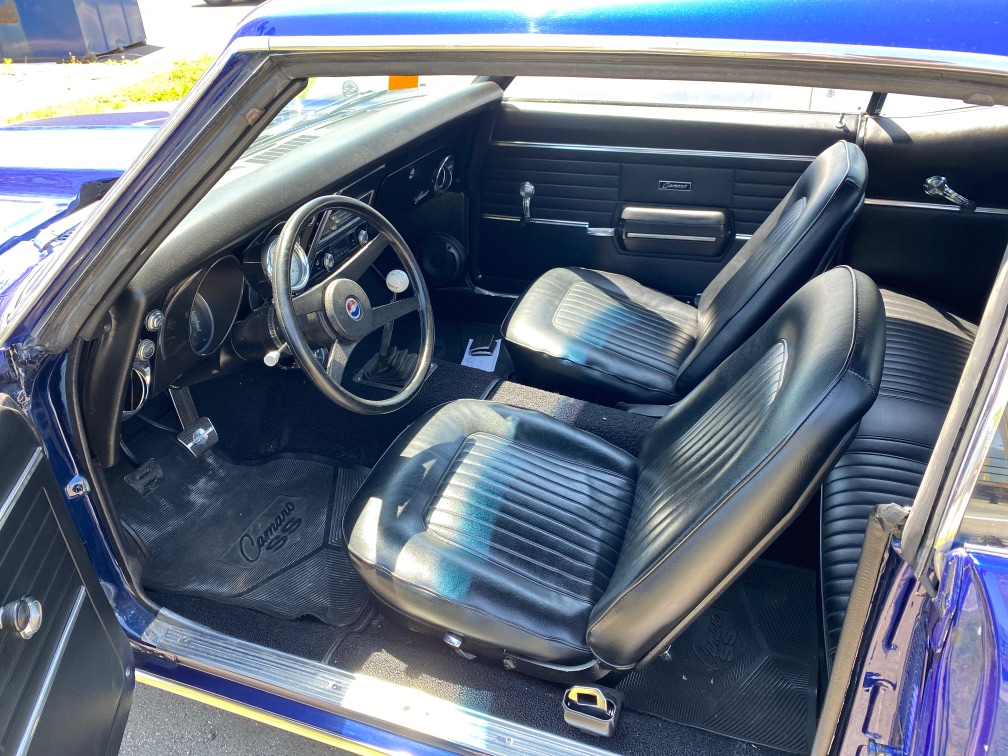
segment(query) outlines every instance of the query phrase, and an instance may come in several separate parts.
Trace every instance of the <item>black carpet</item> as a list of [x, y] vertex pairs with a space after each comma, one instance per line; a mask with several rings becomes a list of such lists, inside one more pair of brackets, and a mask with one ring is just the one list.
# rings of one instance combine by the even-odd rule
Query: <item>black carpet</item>
[[667, 719], [795, 753], [807, 754], [811, 749], [815, 729], [818, 658], [816, 641], [815, 572], [759, 560], [673, 644], [668, 659], [660, 658], [642, 670], [633, 673], [618, 686], [626, 694], [625, 706]]
[[638, 756], [666, 756], [670, 754], [701, 754], [708, 756], [780, 756], [781, 751], [748, 743], [661, 719], [636, 711], [623, 709], [615, 736], [610, 739], [593, 736], [571, 728], [564, 722], [561, 705], [565, 687], [505, 670], [501, 667], [464, 659], [439, 640], [410, 631], [384, 618], [361, 634], [348, 635], [331, 657], [330, 662], [338, 668], [404, 685], [480, 711], [622, 754]]
[[154, 458], [164, 472], [164, 481], [143, 496], [126, 483], [123, 466], [109, 473], [110, 485], [122, 519], [142, 543], [149, 559], [144, 578], [145, 586], [157, 591], [203, 597], [258, 610], [288, 620], [308, 614], [335, 626], [353, 625], [367, 608], [370, 594], [350, 564], [340, 530], [343, 510], [367, 473], [363, 468], [339, 467], [318, 457], [287, 455], [254, 463], [236, 464], [214, 448], [196, 460], [168, 433], [152, 431], [131, 440], [131, 450], [142, 461]]
[[[496, 379], [491, 374], [447, 362], [439, 362], [411, 403], [399, 410], [385, 415], [360, 415], [340, 408], [325, 398], [302, 371], [268, 368], [260, 364], [252, 364], [235, 373], [193, 386], [192, 393], [200, 414], [210, 417], [217, 429], [222, 449], [234, 459], [258, 459], [279, 453], [323, 454], [342, 464], [372, 467], [400, 433], [415, 420], [431, 409], [457, 398], [480, 398]], [[354, 385], [354, 391], [367, 398], [388, 397], [389, 392], [373, 387]], [[358, 356], [355, 350], [346, 374], [359, 368], [351, 362]], [[361, 367], [370, 355], [363, 349]]]
[[655, 422], [655, 418], [632, 414], [618, 409], [603, 406], [505, 380], [495, 387], [488, 398], [506, 404], [538, 410], [597, 436], [635, 456], [639, 454], [641, 443]]

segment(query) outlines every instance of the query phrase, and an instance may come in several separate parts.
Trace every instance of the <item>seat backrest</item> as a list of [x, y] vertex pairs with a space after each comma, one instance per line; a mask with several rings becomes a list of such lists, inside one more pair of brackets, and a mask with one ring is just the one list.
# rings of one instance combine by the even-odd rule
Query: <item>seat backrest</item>
[[631, 667], [661, 651], [751, 563], [794, 518], [851, 441], [860, 419], [877, 397], [885, 349], [884, 308], [877, 288], [866, 275], [840, 266], [816, 278], [800, 289], [773, 317], [656, 424], [645, 439], [638, 462], [639, 473], [631, 517], [613, 576], [591, 615], [587, 642], [600, 661], [618, 668]]
[[841, 140], [823, 152], [812, 162], [789, 192], [747, 243], [728, 263], [702, 293], [698, 308], [698, 331], [695, 346], [681, 366], [676, 383], [676, 395], [684, 396], [752, 334], [801, 286], [826, 267], [849, 226], [857, 216], [864, 199], [868, 174], [866, 161], [859, 146]]

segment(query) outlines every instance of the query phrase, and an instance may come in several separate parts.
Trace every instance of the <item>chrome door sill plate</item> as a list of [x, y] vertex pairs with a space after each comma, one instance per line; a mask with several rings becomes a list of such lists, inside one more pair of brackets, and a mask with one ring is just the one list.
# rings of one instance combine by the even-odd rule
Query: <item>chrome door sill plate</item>
[[421, 733], [447, 749], [507, 756], [526, 754], [534, 756], [611, 756], [612, 752], [518, 724], [451, 703], [411, 688], [365, 676], [233, 638], [190, 621], [163, 608], [142, 636], [144, 641], [177, 658], [179, 663], [265, 690], [282, 689], [309, 700], [320, 709], [352, 719], [364, 719], [402, 734]]

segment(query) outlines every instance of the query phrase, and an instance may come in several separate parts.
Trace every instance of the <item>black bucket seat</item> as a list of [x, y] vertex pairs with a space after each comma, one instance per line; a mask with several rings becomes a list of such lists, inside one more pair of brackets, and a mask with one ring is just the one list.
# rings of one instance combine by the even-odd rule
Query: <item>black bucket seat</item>
[[506, 667], [558, 680], [589, 680], [613, 670], [628, 670], [659, 653], [734, 581], [795, 517], [849, 444], [860, 419], [875, 400], [882, 370], [885, 337], [883, 304], [876, 286], [865, 275], [842, 266], [812, 280], [652, 428], [637, 459], [595, 436], [538, 412], [485, 401], [457, 400], [425, 415], [402, 434], [373, 469], [347, 509], [343, 526], [352, 562], [381, 604], [417, 628], [441, 635], [467, 652], [501, 659]]
[[580, 268], [556, 268], [538, 278], [516, 303], [502, 330], [522, 381], [568, 394], [606, 401], [667, 404], [685, 395], [761, 326], [801, 286], [827, 266], [864, 201], [868, 173], [864, 155], [854, 143], [839, 141], [817, 157], [754, 235], [709, 284], [694, 307], [623, 276]]

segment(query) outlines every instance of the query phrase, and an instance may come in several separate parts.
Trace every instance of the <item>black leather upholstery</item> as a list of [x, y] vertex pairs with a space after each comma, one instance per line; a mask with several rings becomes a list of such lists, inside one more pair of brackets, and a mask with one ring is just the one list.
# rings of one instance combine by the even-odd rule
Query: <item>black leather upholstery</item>
[[521, 378], [533, 384], [611, 401], [667, 403], [688, 393], [778, 309], [798, 288], [825, 267], [863, 202], [868, 170], [861, 149], [849, 142], [838, 142], [813, 161], [771, 215], [703, 292], [697, 309], [624, 277], [576, 268], [552, 270], [538, 278], [517, 302], [503, 329]]
[[534, 662], [554, 677], [561, 666], [575, 676], [596, 670], [632, 668], [678, 634], [788, 525], [846, 447], [861, 416], [873, 402], [881, 375], [884, 343], [882, 302], [870, 278], [840, 267], [811, 281], [754, 335], [652, 428], [637, 460], [600, 439], [540, 413], [489, 402], [459, 400], [434, 411], [405, 431], [374, 468], [346, 511], [344, 531], [353, 563], [380, 600], [419, 625], [462, 637], [465, 648]]
[[886, 351], [879, 398], [864, 418], [850, 447], [826, 479], [822, 491], [822, 579], [825, 643], [829, 660], [835, 653], [869, 517], [876, 503], [891, 502], [908, 505], [912, 503], [945, 418], [976, 333], [976, 326], [937, 305], [884, 289], [882, 293], [886, 312]]

